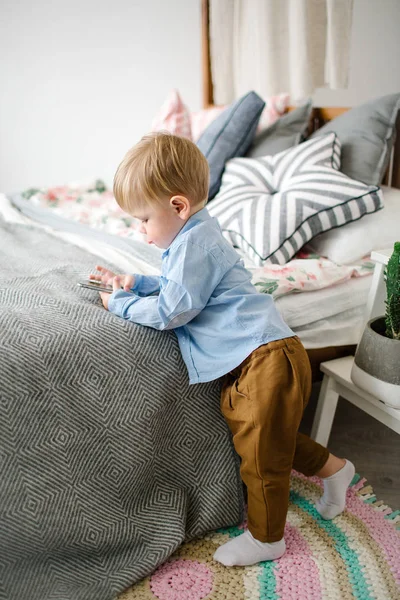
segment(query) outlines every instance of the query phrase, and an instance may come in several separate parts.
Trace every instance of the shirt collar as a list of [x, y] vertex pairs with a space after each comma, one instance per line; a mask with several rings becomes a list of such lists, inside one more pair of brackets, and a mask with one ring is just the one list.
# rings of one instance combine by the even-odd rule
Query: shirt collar
[[182, 228], [166, 250], [162, 253], [162, 258], [167, 255], [170, 249], [178, 242], [181, 235], [195, 226], [200, 222], [206, 221], [212, 218], [208, 212], [207, 208], [204, 208], [192, 215], [186, 222]]

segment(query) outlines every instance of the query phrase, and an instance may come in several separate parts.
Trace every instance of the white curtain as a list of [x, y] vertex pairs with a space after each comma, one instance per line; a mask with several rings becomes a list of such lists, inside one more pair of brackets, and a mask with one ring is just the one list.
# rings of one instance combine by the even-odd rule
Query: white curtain
[[250, 90], [254, 90], [264, 98], [284, 92], [290, 92], [291, 102], [299, 102], [310, 96], [317, 87], [347, 88], [353, 0], [210, 0], [210, 34], [211, 64], [214, 87], [214, 103], [226, 104]]

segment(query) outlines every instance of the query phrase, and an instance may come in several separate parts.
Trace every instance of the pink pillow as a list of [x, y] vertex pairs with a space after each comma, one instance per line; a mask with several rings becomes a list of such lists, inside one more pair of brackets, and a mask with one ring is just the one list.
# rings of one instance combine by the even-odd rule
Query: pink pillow
[[153, 131], [165, 130], [171, 133], [182, 137], [186, 137], [192, 139], [190, 116], [189, 111], [183, 102], [177, 90], [172, 90], [153, 121], [151, 129]]
[[289, 104], [289, 99], [290, 97], [288, 93], [282, 93], [275, 96], [268, 97], [266, 101], [266, 105], [261, 115], [258, 126], [257, 133], [268, 127], [282, 116], [287, 111]]

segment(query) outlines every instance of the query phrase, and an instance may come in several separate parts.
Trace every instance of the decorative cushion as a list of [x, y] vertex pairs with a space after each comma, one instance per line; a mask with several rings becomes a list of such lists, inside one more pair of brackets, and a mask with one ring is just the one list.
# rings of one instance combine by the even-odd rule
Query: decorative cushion
[[334, 132], [299, 145], [276, 155], [256, 159], [244, 158], [231, 160], [227, 163], [219, 194], [208, 206], [209, 213], [218, 219], [225, 236], [231, 243], [245, 251], [253, 262], [261, 266], [267, 261], [283, 265], [290, 260], [301, 247], [319, 233], [346, 224], [382, 207], [382, 196], [379, 186], [369, 186], [349, 178], [337, 170], [340, 165], [340, 143]]
[[310, 99], [306, 104], [291, 111], [274, 122], [273, 124], [256, 135], [252, 144], [246, 154], [247, 157], [255, 158], [268, 155], [274, 155], [300, 143], [306, 138], [312, 110], [312, 102]]
[[363, 218], [350, 223], [345, 227], [341, 227], [321, 234], [312, 239], [308, 246], [315, 252], [339, 264], [353, 264], [373, 251], [392, 247], [395, 242], [400, 240], [400, 189], [382, 186], [384, 208], [376, 213], [367, 215]]
[[[289, 94], [282, 93], [275, 96], [268, 97], [266, 100], [266, 105], [262, 113], [258, 124], [257, 131], [259, 133], [268, 128], [286, 112], [289, 104]], [[197, 141], [203, 132], [213, 120], [219, 116], [228, 106], [213, 106], [190, 114], [192, 137], [193, 141]]]
[[209, 201], [215, 196], [219, 189], [222, 175], [226, 162], [231, 158], [244, 155], [248, 149], [254, 137], [259, 119], [266, 103], [254, 92], [250, 92], [231, 105], [218, 117], [212, 122], [197, 141], [197, 145], [207, 159], [210, 167], [210, 178]]
[[190, 112], [184, 104], [177, 90], [172, 90], [156, 116], [153, 120], [151, 130], [156, 131], [165, 130], [171, 133], [182, 137], [186, 137], [192, 139], [190, 116]]
[[336, 132], [342, 144], [341, 171], [354, 179], [358, 180], [371, 185], [376, 185], [380, 184], [387, 168], [394, 140], [396, 119], [400, 106], [400, 94], [398, 93], [378, 98], [348, 111], [334, 119], [312, 134], [311, 138], [331, 132]]

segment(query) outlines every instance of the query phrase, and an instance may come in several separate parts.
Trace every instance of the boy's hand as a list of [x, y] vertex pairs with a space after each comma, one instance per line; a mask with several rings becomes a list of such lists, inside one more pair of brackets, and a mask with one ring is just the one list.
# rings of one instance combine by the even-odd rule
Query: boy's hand
[[[110, 293], [102, 292], [99, 293], [102, 303], [105, 309], [108, 310], [109, 299], [110, 297]], [[122, 290], [121, 289], [121, 283], [120, 276], [114, 276], [112, 280], [113, 290], [114, 291]]]
[[113, 279], [117, 276], [120, 278], [120, 290], [122, 286], [124, 291], [129, 291], [134, 285], [135, 281], [135, 277], [132, 275], [124, 274], [118, 275], [106, 268], [96, 264], [96, 270], [102, 274], [90, 274], [89, 278], [96, 281], [100, 281], [104, 285], [113, 285]]

